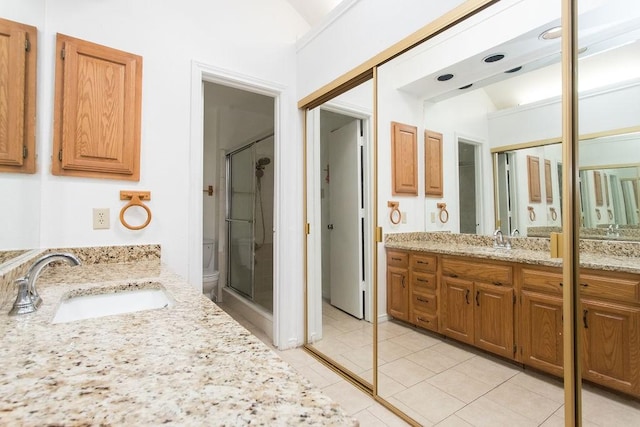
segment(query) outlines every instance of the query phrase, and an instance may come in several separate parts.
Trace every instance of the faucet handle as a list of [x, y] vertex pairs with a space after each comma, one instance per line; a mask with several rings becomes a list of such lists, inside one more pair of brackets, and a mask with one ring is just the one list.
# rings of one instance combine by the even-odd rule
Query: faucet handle
[[20, 278], [15, 281], [18, 288], [18, 293], [16, 299], [10, 312], [9, 313], [11, 316], [30, 313], [36, 311], [37, 308], [32, 299], [28, 284], [30, 284], [26, 278]]

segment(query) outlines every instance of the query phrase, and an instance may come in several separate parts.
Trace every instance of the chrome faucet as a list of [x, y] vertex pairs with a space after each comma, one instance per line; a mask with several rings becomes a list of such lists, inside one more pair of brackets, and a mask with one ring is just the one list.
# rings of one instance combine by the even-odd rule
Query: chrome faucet
[[67, 253], [53, 253], [42, 256], [34, 262], [28, 270], [25, 276], [16, 280], [18, 288], [18, 294], [9, 315], [17, 315], [30, 313], [38, 309], [42, 302], [42, 300], [36, 289], [36, 281], [45, 267], [55, 261], [65, 261], [70, 265], [76, 266], [80, 264], [80, 260], [74, 255]]
[[503, 234], [501, 230], [500, 229], [496, 229], [493, 234], [494, 238], [494, 248], [505, 247], [505, 242]]
[[514, 228], [511, 233], [511, 236], [514, 237], [518, 235], [520, 235], [520, 233], [518, 229], [516, 228]]

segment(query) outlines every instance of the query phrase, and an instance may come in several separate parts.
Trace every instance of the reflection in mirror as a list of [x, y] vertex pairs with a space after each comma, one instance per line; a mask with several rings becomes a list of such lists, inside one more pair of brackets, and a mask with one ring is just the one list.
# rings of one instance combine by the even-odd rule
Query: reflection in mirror
[[372, 206], [370, 185], [371, 127], [373, 108], [373, 82], [368, 81], [322, 105], [307, 112], [307, 178], [307, 212], [310, 229], [307, 259], [308, 266], [307, 293], [307, 347], [369, 389], [373, 390], [373, 328], [372, 257], [371, 226]]
[[[623, 131], [609, 131], [607, 136], [590, 136], [582, 138], [579, 153], [582, 238], [630, 240], [640, 240], [638, 221], [638, 182], [640, 178], [640, 132], [619, 133]], [[561, 190], [562, 156], [560, 143], [550, 144], [495, 152], [494, 164], [496, 169], [496, 217], [503, 233], [509, 233], [516, 228], [524, 235], [532, 237], [548, 237], [550, 232], [562, 230], [562, 194]], [[546, 203], [539, 204], [543, 216], [537, 215], [534, 221], [529, 218], [527, 208], [531, 205], [527, 193], [528, 167], [524, 160], [536, 156], [545, 161], [545, 178], [549, 176], [550, 184], [545, 186]]]
[[[3, 202], [0, 212], [0, 253], [4, 253], [3, 257], [16, 250], [20, 251], [39, 247], [40, 231], [39, 227], [40, 213], [40, 191], [42, 162], [40, 158], [35, 174], [9, 173], [0, 173], [0, 198]], [[44, 25], [44, 19], [45, 5], [43, 0], [9, 0], [0, 2], [0, 17], [5, 19], [29, 25], [38, 28], [38, 38], [41, 39]], [[6, 262], [0, 266], [6, 265], [16, 258], [8, 256]], [[45, 105], [37, 99], [36, 106]], [[41, 54], [36, 61], [41, 62]], [[0, 114], [6, 114], [6, 111], [0, 111]], [[39, 98], [42, 91], [37, 91]], [[39, 64], [37, 69], [41, 68]]]
[[[546, 40], [539, 37], [544, 30], [560, 25], [560, 1], [523, 0], [498, 2], [378, 68], [378, 211], [388, 213], [387, 202], [399, 202], [403, 220], [394, 224], [381, 214], [378, 221], [385, 234], [448, 231], [455, 233], [492, 235], [494, 231], [493, 187], [490, 147], [513, 143], [544, 128], [548, 124], [527, 126], [506, 120], [514, 109], [524, 109], [520, 104], [537, 101], [529, 96], [546, 93], [528, 80], [532, 73], [543, 79], [561, 80], [559, 40]], [[514, 286], [510, 274], [500, 287], [493, 286], [494, 275], [511, 271], [509, 266], [484, 259], [480, 262], [441, 253], [455, 250], [457, 240], [475, 241], [476, 236], [456, 236], [451, 238], [453, 250], [444, 236], [439, 249], [429, 252], [418, 243], [412, 247], [410, 234], [406, 245], [394, 243], [378, 250], [380, 276], [378, 282], [378, 395], [423, 426], [447, 422], [474, 425], [481, 419], [484, 425], [541, 424], [562, 406], [562, 398], [533, 415], [523, 410], [535, 395], [516, 384], [539, 380], [530, 377], [518, 365], [506, 362], [522, 360], [513, 344], [520, 327], [514, 321]], [[390, 122], [399, 122], [418, 127], [418, 197], [403, 197], [392, 194], [390, 180]], [[441, 197], [427, 197], [421, 184], [429, 166], [424, 163], [424, 135], [427, 130], [443, 134], [443, 192]], [[529, 200], [527, 173], [527, 156], [504, 155], [499, 173], [509, 174], [510, 162], [522, 163], [525, 211], [522, 215], [547, 217], [538, 205], [547, 203], [544, 154], [532, 152], [529, 156], [538, 157], [534, 201]], [[560, 217], [556, 164], [550, 162], [552, 201]], [[550, 122], [562, 124], [561, 108], [554, 108], [544, 116]], [[448, 222], [439, 221], [437, 206], [445, 202], [450, 218]], [[562, 397], [562, 386], [550, 380], [549, 388]], [[487, 273], [484, 281], [473, 276]], [[471, 228], [466, 215], [473, 214]], [[494, 303], [494, 312], [484, 309]], [[501, 191], [516, 191], [506, 186]]]

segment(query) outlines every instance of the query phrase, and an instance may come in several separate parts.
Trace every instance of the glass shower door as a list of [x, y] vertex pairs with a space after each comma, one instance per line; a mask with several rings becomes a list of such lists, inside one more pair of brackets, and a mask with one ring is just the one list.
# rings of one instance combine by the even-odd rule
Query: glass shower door
[[228, 228], [228, 283], [230, 287], [252, 300], [254, 296], [254, 235], [254, 209], [255, 191], [254, 151], [250, 146], [229, 154], [227, 158], [228, 169], [228, 195], [227, 216], [226, 220]]

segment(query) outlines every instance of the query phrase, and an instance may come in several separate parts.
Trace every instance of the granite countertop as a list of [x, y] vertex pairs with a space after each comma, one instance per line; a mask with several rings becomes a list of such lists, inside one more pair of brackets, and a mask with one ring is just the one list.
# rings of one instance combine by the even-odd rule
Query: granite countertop
[[[469, 256], [482, 259], [488, 259], [554, 267], [562, 267], [562, 258], [551, 258], [549, 250], [517, 248], [509, 249], [455, 242], [451, 243], [440, 240], [400, 240], [385, 242], [385, 248], [430, 252], [446, 255], [463, 256]], [[608, 254], [580, 253], [580, 267], [599, 270], [624, 272], [640, 274], [640, 258]]]
[[[339, 406], [297, 373], [274, 352], [214, 304], [154, 260], [132, 263], [87, 265], [73, 268], [64, 266], [48, 269], [38, 282], [38, 290], [45, 303], [36, 313], [13, 317], [7, 315], [13, 301], [3, 300], [0, 324], [0, 359], [3, 365], [0, 376], [0, 425], [226, 425], [357, 425], [357, 421], [347, 416]], [[97, 289], [109, 290], [129, 285], [143, 287], [164, 287], [177, 304], [172, 307], [58, 324], [50, 323], [61, 299], [69, 293], [95, 293]]]

